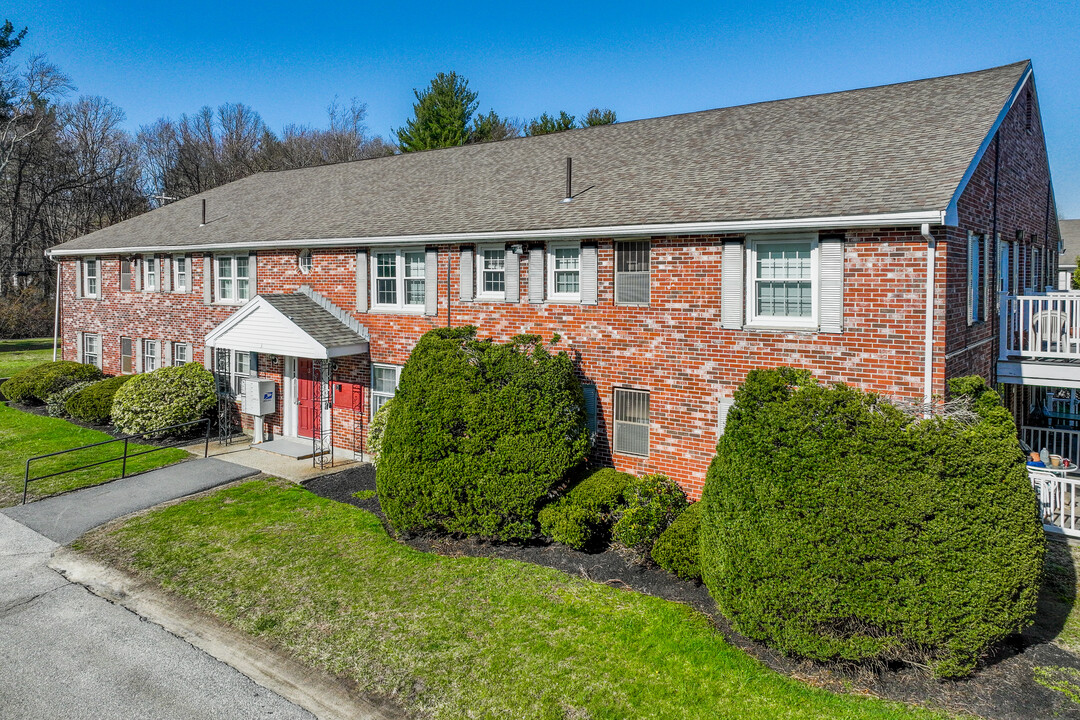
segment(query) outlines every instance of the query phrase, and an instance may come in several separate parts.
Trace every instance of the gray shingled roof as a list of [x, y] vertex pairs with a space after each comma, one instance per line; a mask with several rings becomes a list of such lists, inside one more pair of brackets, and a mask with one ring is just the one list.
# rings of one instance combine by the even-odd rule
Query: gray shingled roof
[[1059, 260], [1059, 267], [1076, 267], [1076, 259], [1080, 254], [1080, 219], [1059, 220], [1060, 235], [1064, 245], [1064, 251]]
[[293, 294], [263, 294], [259, 296], [287, 317], [301, 329], [326, 348], [349, 346], [367, 342], [368, 338], [356, 332], [354, 328], [349, 326], [306, 294], [297, 293]]
[[[585, 228], [621, 225], [824, 217], [946, 209], [966, 170], [1028, 64], [1023, 62], [978, 72], [870, 88], [670, 116], [532, 137], [311, 168], [256, 174], [55, 247], [53, 251], [102, 248], [191, 247], [271, 241]], [[566, 156], [573, 157], [575, 202], [563, 204]], [[200, 228], [200, 200], [207, 199], [209, 223]]]

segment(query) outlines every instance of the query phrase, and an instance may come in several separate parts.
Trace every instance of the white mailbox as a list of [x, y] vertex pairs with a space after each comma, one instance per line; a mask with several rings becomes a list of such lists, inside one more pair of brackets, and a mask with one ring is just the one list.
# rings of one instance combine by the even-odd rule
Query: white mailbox
[[244, 380], [244, 392], [241, 409], [243, 413], [258, 416], [268, 415], [275, 411], [276, 403], [276, 383], [273, 379], [253, 378]]

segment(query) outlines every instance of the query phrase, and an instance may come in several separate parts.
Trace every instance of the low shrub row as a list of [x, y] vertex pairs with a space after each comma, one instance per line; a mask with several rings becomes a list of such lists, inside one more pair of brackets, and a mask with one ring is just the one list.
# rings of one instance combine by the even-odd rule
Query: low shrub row
[[131, 375], [122, 375], [103, 380], [93, 384], [70, 397], [66, 404], [66, 411], [72, 417], [81, 421], [94, 424], [107, 424], [111, 418], [113, 401], [117, 390], [135, 376]]
[[84, 389], [98, 384], [92, 381], [79, 381], [53, 393], [47, 398], [46, 405], [48, 416], [62, 418], [69, 417], [70, 413], [67, 409], [67, 401], [73, 396]]
[[0, 385], [0, 392], [11, 401], [21, 404], [45, 404], [53, 394], [75, 383], [99, 380], [104, 376], [99, 369], [94, 366], [70, 361], [54, 361], [37, 365], [18, 373]]

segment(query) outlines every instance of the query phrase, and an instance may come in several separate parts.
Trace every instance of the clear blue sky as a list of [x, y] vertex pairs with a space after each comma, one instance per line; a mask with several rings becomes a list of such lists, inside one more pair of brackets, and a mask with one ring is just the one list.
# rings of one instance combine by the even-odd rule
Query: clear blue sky
[[24, 49], [44, 53], [72, 77], [81, 93], [105, 96], [125, 109], [132, 130], [163, 115], [173, 116], [229, 101], [250, 104], [275, 131], [290, 122], [322, 125], [330, 99], [356, 97], [368, 105], [370, 132], [388, 137], [411, 114], [412, 89], [423, 87], [437, 71], [457, 70], [479, 94], [480, 109], [525, 118], [560, 109], [580, 115], [592, 106], [610, 107], [626, 120], [971, 71], [1028, 58], [1033, 60], [1060, 214], [1080, 218], [1080, 1], [994, 2], [990, 0], [811, 2], [790, 5], [750, 0], [739, 3], [532, 2], [350, 3], [340, 5], [290, 2], [108, 2], [92, 0], [7, 0], [0, 13], [30, 31]]

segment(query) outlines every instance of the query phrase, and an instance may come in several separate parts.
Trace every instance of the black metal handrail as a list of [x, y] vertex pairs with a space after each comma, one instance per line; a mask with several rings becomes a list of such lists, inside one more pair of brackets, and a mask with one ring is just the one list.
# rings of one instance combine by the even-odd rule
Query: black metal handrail
[[[159, 429], [126, 435], [122, 437], [28, 458], [25, 465], [24, 484], [22, 499], [22, 504], [26, 504], [29, 483], [35, 481], [75, 472], [113, 462], [122, 462], [121, 479], [126, 477], [127, 459], [174, 447], [170, 445], [157, 446], [137, 453], [129, 453], [129, 442], [134, 439], [142, 438], [148, 435], [159, 435], [165, 432], [177, 429], [206, 423], [207, 427], [204, 442], [204, 458], [208, 456], [208, 450], [210, 434], [210, 417], [174, 425]], [[31, 462], [43, 459], [119, 442], [123, 442], [123, 454], [116, 457], [36, 477], [30, 477], [30, 470]]]

